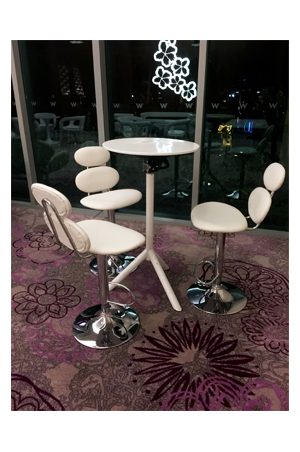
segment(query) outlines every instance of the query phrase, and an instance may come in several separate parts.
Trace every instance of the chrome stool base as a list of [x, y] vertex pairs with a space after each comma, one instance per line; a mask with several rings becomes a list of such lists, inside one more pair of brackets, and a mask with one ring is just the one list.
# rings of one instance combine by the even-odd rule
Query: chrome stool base
[[76, 340], [83, 345], [91, 348], [104, 349], [115, 347], [124, 344], [136, 335], [140, 326], [140, 320], [138, 315], [135, 310], [128, 306], [124, 305], [117, 305], [112, 302], [108, 302], [103, 308], [100, 304], [88, 308], [77, 316], [73, 324], [73, 334]]
[[220, 284], [215, 284], [210, 287], [197, 283], [192, 284], [187, 291], [187, 295], [190, 302], [198, 309], [211, 314], [227, 315], [236, 313], [244, 309], [247, 303], [247, 298], [239, 288], [227, 282], [223, 282]]
[[[122, 254], [118, 256], [108, 256], [107, 259], [107, 269], [108, 279], [112, 279], [124, 270], [135, 258], [135, 256], [134, 256]], [[98, 273], [97, 259], [96, 258], [91, 261], [89, 265], [91, 273], [95, 275], [99, 274]]]

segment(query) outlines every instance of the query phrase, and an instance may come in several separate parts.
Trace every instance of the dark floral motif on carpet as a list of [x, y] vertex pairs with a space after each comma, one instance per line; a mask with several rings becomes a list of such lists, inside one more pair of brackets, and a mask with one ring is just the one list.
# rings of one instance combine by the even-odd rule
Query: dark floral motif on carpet
[[243, 326], [243, 330], [251, 342], [259, 346], [264, 346], [269, 352], [278, 353], [282, 353], [288, 355], [288, 331], [287, 322], [283, 319], [271, 317], [269, 318], [260, 313], [250, 315], [242, 319]]
[[243, 331], [251, 342], [259, 346], [264, 346], [267, 351], [274, 353], [281, 353], [288, 355], [288, 280], [281, 274], [272, 269], [237, 261], [235, 262], [226, 261], [226, 279], [234, 282], [245, 291], [249, 301], [248, 306], [254, 311], [247, 315], [242, 317]]
[[26, 315], [26, 321], [31, 324], [39, 324], [44, 322], [50, 318], [61, 318], [67, 315], [68, 309], [73, 307], [79, 304], [81, 300], [79, 296], [74, 294], [76, 287], [69, 285], [65, 285], [63, 281], [58, 279], [51, 279], [43, 283], [36, 283], [29, 285], [26, 291], [21, 291], [14, 294], [13, 301], [17, 304], [15, 311], [19, 314]]
[[199, 321], [189, 323], [185, 318], [181, 326], [172, 321], [169, 328], [160, 327], [159, 331], [162, 339], [148, 335], [144, 335], [149, 343], [149, 347], [134, 347], [145, 355], [134, 359], [146, 366], [142, 370], [136, 371], [136, 375], [147, 375], [144, 385], [158, 385], [152, 397], [153, 401], [161, 399], [161, 409], [171, 409], [178, 401], [183, 402], [186, 410], [200, 409], [205, 410], [217, 409], [217, 407], [224, 406], [230, 407], [239, 395], [242, 387], [247, 383], [247, 379], [259, 376], [249, 365], [253, 360], [252, 356], [235, 352], [238, 344], [237, 339], [226, 340], [223, 333], [216, 333], [213, 326], [205, 330], [201, 328]]
[[30, 259], [33, 263], [42, 264], [51, 263], [56, 261], [59, 259], [64, 259], [70, 255], [73, 251], [61, 246], [57, 243], [55, 238], [52, 233], [48, 230], [41, 231], [31, 232], [24, 235], [23, 239], [19, 239], [13, 242], [13, 246], [16, 250], [16, 255], [21, 258], [26, 258]]
[[11, 411], [64, 411], [64, 407], [58, 399], [48, 392], [40, 388], [36, 385], [26, 376], [14, 373], [12, 374], [11, 393]]
[[235, 260], [236, 261], [226, 260], [225, 265], [224, 280], [238, 284], [236, 285], [245, 292], [247, 297], [248, 298], [255, 302], [261, 300], [262, 297], [269, 297], [275, 294], [284, 296], [287, 292], [288, 286], [287, 280], [284, 276], [272, 269]]

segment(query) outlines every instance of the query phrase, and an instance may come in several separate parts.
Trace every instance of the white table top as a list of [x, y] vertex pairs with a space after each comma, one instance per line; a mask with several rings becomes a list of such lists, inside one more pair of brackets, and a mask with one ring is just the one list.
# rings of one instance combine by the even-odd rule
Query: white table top
[[136, 137], [134, 138], [123, 138], [110, 140], [103, 143], [103, 147], [112, 152], [123, 154], [142, 156], [165, 156], [163, 157], [192, 153], [199, 150], [199, 145], [193, 142], [175, 139], [166, 138], [144, 137]]

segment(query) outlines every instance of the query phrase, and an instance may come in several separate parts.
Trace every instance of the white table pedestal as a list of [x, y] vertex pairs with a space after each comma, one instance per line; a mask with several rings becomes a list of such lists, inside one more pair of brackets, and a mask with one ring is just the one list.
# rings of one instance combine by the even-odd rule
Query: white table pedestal
[[[140, 156], [144, 158], [144, 167], [146, 175], [146, 247], [119, 275], [115, 277], [112, 283], [119, 283], [123, 280], [146, 259], [151, 262], [158, 277], [174, 310], [181, 311], [182, 309], [164, 271], [170, 268], [155, 251], [153, 247], [154, 225], [154, 173], [159, 170], [167, 167], [164, 161], [167, 157], [193, 153], [199, 150], [199, 144], [181, 140], [166, 138], [142, 137], [135, 137], [133, 138], [124, 138], [107, 141], [103, 143], [103, 147], [112, 152], [122, 154]], [[109, 289], [111, 290], [116, 286], [111, 283]]]
[[[114, 283], [118, 283], [122, 281], [142, 262], [146, 259], [151, 262], [174, 310], [181, 311], [182, 309], [172, 288], [167, 278], [164, 270], [168, 270], [169, 268], [167, 264], [163, 260], [155, 251], [153, 247], [154, 229], [154, 224], [153, 220], [154, 214], [154, 173], [147, 173], [146, 176], [146, 249], [139, 254], [132, 263], [127, 266], [112, 282]], [[111, 283], [110, 290], [111, 290], [116, 286]]]

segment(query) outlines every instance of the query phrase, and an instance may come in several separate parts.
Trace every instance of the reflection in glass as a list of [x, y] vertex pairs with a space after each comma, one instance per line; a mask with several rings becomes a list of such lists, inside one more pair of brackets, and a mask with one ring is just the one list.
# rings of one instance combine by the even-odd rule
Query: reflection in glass
[[20, 135], [19, 126], [16, 109], [15, 99], [13, 89], [11, 86], [11, 183], [12, 199], [19, 201], [30, 201], [29, 194], [26, 173], [24, 160], [21, 140]]
[[80, 168], [74, 161], [74, 152], [80, 147], [91, 145], [98, 145], [97, 125], [92, 53], [91, 41], [19, 41], [19, 47], [24, 85], [27, 102], [27, 108], [30, 124], [35, 163], [38, 182], [46, 183], [66, 194], [75, 204], [79, 204], [80, 194], [76, 188], [74, 180]]
[[[110, 138], [125, 137], [150, 137], [171, 138], [194, 141], [196, 101], [196, 85], [198, 66], [198, 48], [193, 41], [183, 41], [168, 40], [164, 41], [106, 41], [106, 56], [110, 134]], [[155, 214], [159, 216], [168, 216], [188, 219], [190, 215], [191, 197], [191, 185], [193, 161], [193, 155], [169, 157], [169, 168], [157, 172], [155, 188]], [[112, 155], [112, 163], [118, 170], [121, 176], [119, 186], [128, 186], [129, 177], [133, 187], [143, 191], [145, 183], [142, 159], [132, 156]], [[136, 210], [145, 211], [145, 201], [144, 196], [141, 202], [132, 207]]]
[[[263, 184], [263, 173], [268, 164], [277, 161], [283, 164], [288, 172], [288, 41], [210, 41], [208, 45], [204, 140], [200, 194], [200, 202], [212, 200], [230, 203], [246, 213], [248, 196], [253, 188]], [[262, 226], [269, 229], [288, 230], [288, 179], [276, 197], [269, 215]]]

